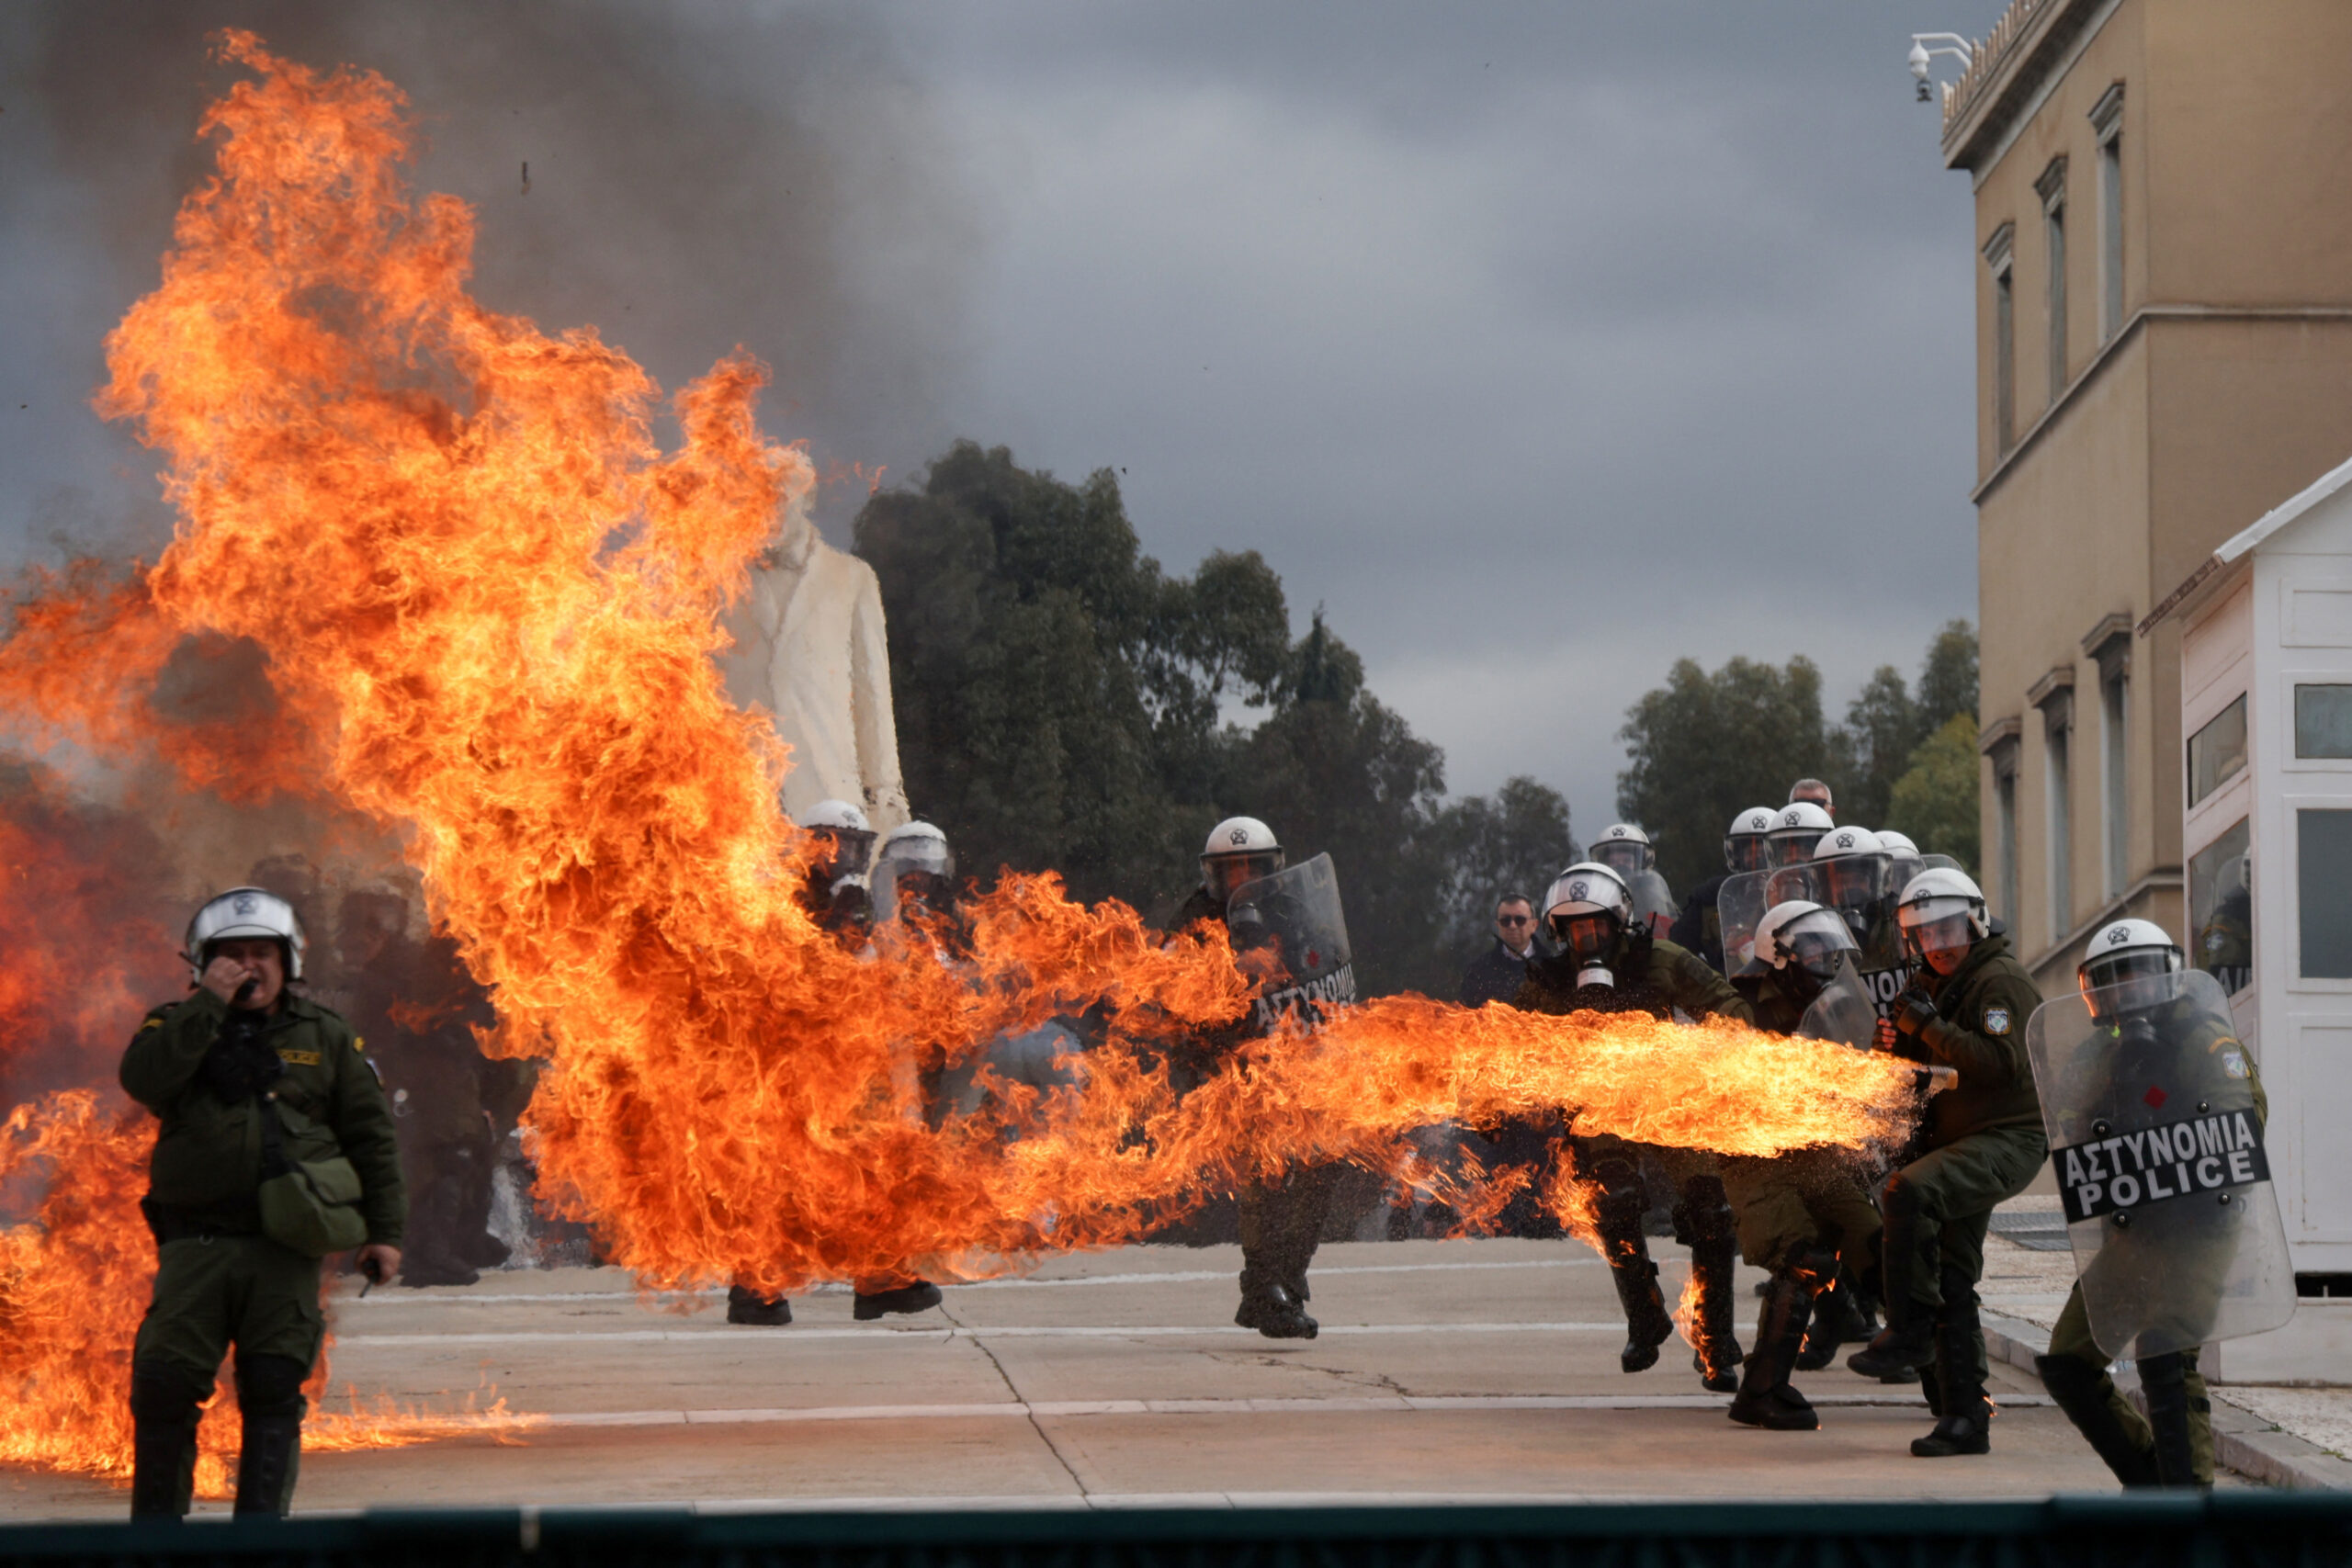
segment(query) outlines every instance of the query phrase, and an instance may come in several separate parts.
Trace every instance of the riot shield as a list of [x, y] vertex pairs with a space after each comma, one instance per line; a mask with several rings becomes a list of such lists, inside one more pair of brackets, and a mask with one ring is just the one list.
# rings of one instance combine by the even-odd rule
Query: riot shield
[[1237, 957], [1245, 971], [1265, 979], [1251, 1018], [1253, 1033], [1271, 1033], [1293, 1012], [1308, 1028], [1357, 998], [1351, 950], [1333, 863], [1327, 852], [1269, 876], [1244, 884], [1228, 900], [1227, 922]]
[[1653, 937], [1665, 937], [1673, 924], [1679, 911], [1666, 880], [1654, 868], [1637, 873], [1628, 880], [1633, 901], [1633, 923], [1636, 926], [1646, 925]]
[[1807, 1009], [1795, 1032], [1801, 1037], [1836, 1042], [1860, 1049], [1871, 1049], [1879, 1011], [1855, 966], [1853, 953], [1843, 953], [1838, 976], [1826, 985]]
[[2102, 1352], [2136, 1359], [2264, 1331], [2286, 1323], [2296, 1307], [2294, 1278], [2253, 1096], [2248, 1059], [2219, 986], [2211, 976], [2192, 969], [2054, 998], [2038, 1009], [2025, 1029], [2090, 1329]]
[[1735, 874], [1725, 880], [1718, 894], [1718, 919], [1728, 976], [1761, 975], [1769, 965], [1754, 957], [1754, 935], [1765, 914], [1779, 903], [1799, 899], [1817, 902], [1817, 875], [1809, 863]]

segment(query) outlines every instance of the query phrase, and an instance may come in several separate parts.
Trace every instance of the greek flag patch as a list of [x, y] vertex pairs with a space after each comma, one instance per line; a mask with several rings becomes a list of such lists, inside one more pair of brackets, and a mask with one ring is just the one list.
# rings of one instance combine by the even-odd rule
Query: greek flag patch
[[1988, 1035], [2004, 1036], [2008, 1032], [2011, 1025], [2011, 1012], [2007, 1007], [1995, 1006], [1986, 1010], [1983, 1019], [1984, 1032]]

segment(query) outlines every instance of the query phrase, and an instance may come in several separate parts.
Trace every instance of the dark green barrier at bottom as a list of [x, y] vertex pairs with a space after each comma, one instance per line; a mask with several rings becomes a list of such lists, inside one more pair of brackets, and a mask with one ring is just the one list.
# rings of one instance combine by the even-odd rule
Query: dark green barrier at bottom
[[312, 1568], [420, 1563], [459, 1568], [526, 1563], [531, 1568], [1916, 1568], [1957, 1562], [1977, 1568], [2114, 1568], [2142, 1564], [2211, 1568], [2315, 1568], [2352, 1563], [2352, 1493], [2249, 1492], [2069, 1496], [2031, 1503], [1706, 1503], [1578, 1506], [697, 1515], [683, 1511], [593, 1509], [399, 1511], [273, 1524], [58, 1525], [0, 1528], [0, 1562], [32, 1564], [222, 1563]]

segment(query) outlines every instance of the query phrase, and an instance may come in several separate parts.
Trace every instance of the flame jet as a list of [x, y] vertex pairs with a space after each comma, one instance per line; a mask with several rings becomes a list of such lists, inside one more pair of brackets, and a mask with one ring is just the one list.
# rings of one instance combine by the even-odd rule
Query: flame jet
[[[1300, 1157], [1398, 1167], [1411, 1128], [1572, 1105], [1579, 1130], [1742, 1153], [1893, 1137], [1915, 1107], [1907, 1066], [1724, 1024], [1688, 1029], [1636, 1017], [1537, 1018], [1398, 997], [1358, 1007], [1314, 1036], [1258, 1043], [1180, 1098], [1163, 1061], [1195, 1028], [1238, 1018], [1251, 996], [1220, 932], [1163, 940], [1122, 905], [1074, 906], [1051, 876], [1008, 876], [968, 908], [969, 958], [947, 965], [919, 931], [861, 959], [816, 931], [790, 897], [807, 848], [775, 805], [788, 758], [765, 720], [729, 705], [715, 667], [719, 622], [781, 509], [815, 482], [805, 454], [762, 435], [753, 411], [765, 372], [740, 350], [675, 394], [676, 450], [656, 445], [657, 387], [629, 357], [585, 327], [551, 336], [467, 293], [474, 214], [455, 198], [410, 191], [406, 101], [373, 73], [306, 69], [232, 30], [217, 48], [253, 73], [206, 114], [219, 169], [182, 207], [161, 280], [107, 338], [109, 380], [96, 403], [163, 455], [175, 537], [129, 585], [59, 583], [22, 607], [0, 661], [0, 708], [24, 737], [73, 739], [102, 756], [155, 741], [122, 698], [187, 633], [250, 638], [266, 651], [278, 715], [252, 758], [209, 748], [184, 768], [308, 765], [319, 789], [400, 832], [445, 928], [498, 1005], [493, 1051], [548, 1059], [529, 1115], [546, 1202], [596, 1225], [607, 1255], [655, 1287], [737, 1279], [768, 1292], [861, 1274], [998, 1272], [1046, 1250], [1115, 1243], [1218, 1187]], [[1092, 1008], [1104, 1033], [1063, 1089], [1002, 1087], [971, 1115], [928, 1117], [910, 1066], [964, 1061], [1004, 1032]], [[69, 650], [100, 679], [56, 679]]]

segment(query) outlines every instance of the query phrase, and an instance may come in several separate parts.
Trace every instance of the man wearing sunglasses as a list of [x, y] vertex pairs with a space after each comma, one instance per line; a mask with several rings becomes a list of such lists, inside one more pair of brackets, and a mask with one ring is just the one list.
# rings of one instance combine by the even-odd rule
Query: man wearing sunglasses
[[1525, 977], [1527, 965], [1544, 956], [1536, 942], [1535, 920], [1530, 898], [1520, 893], [1507, 893], [1498, 901], [1494, 920], [1494, 942], [1466, 968], [1460, 989], [1461, 1005], [1475, 1008], [1495, 1000], [1508, 1001], [1516, 996]]
[[2004, 935], [1994, 931], [1981, 888], [1959, 870], [1935, 868], [1914, 877], [1898, 900], [1897, 917], [1916, 978], [1877, 1026], [1875, 1045], [1909, 1060], [1955, 1068], [1957, 1084], [1928, 1101], [1917, 1134], [1918, 1156], [1888, 1177], [1880, 1195], [1884, 1222], [1883, 1275], [1887, 1327], [1847, 1364], [1864, 1375], [1878, 1376], [1934, 1364], [1939, 1419], [1932, 1432], [1911, 1444], [1920, 1458], [1987, 1453], [1992, 1407], [1984, 1387], [1987, 1367], [1975, 1292], [1992, 1210], [2029, 1186], [2048, 1153], [2039, 1099], [2024, 1044], [2027, 1024], [2042, 998]]

